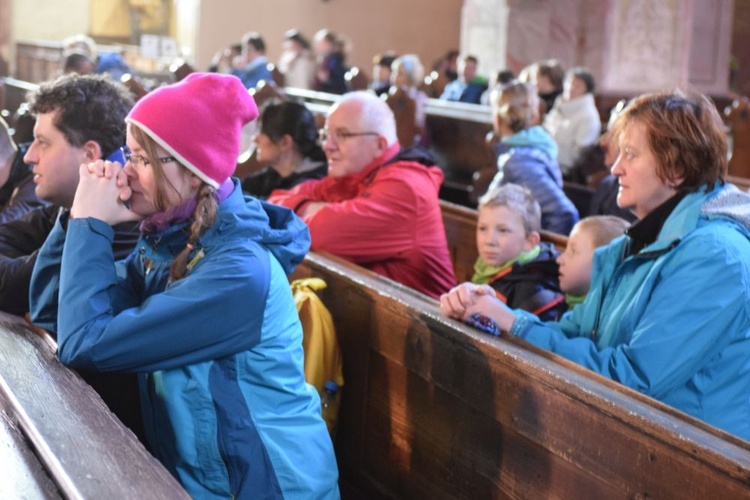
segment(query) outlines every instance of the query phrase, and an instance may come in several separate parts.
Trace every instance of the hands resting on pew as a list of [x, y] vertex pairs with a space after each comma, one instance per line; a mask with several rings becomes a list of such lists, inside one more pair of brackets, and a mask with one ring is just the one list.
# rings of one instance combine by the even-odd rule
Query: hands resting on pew
[[465, 282], [455, 287], [440, 297], [440, 304], [441, 310], [446, 316], [463, 321], [467, 321], [476, 314], [492, 319], [502, 331], [509, 331], [517, 316], [503, 302], [498, 299], [495, 291], [490, 285], [479, 285], [469, 282]]

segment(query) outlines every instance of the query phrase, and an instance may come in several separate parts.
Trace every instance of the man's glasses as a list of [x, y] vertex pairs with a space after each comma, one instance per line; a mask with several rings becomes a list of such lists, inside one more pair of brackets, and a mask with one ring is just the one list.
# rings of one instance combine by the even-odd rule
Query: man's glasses
[[331, 131], [325, 128], [321, 128], [318, 132], [320, 144], [323, 144], [330, 136], [336, 144], [340, 143], [348, 138], [362, 136], [379, 136], [382, 135], [376, 132], [351, 132], [338, 129]]
[[[128, 147], [124, 147], [126, 146], [120, 148], [124, 158], [126, 162], [130, 162], [132, 166], [138, 168], [142, 168], [150, 164], [151, 162], [148, 158], [142, 155], [138, 155], [132, 154]], [[177, 162], [176, 158], [172, 156], [168, 156], [164, 157], [156, 158], [161, 164], [172, 162]]]

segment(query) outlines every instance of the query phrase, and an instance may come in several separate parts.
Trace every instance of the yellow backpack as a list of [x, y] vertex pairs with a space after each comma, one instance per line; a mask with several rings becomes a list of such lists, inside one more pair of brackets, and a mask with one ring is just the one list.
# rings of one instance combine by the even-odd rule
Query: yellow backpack
[[339, 389], [336, 395], [334, 408], [328, 410], [324, 409], [324, 417], [332, 433], [334, 427], [341, 389], [344, 384], [341, 355], [332, 315], [315, 292], [325, 289], [327, 285], [321, 278], [305, 278], [292, 281], [291, 287], [303, 330], [304, 368], [306, 381], [316, 388], [321, 395], [325, 394], [326, 382], [333, 381]]

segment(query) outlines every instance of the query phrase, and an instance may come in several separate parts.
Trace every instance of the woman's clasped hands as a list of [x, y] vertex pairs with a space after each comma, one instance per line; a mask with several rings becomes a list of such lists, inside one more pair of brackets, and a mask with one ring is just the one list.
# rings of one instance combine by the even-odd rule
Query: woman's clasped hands
[[71, 217], [76, 218], [96, 218], [113, 225], [128, 221], [138, 220], [142, 217], [128, 209], [127, 203], [132, 194], [128, 178], [121, 163], [102, 160], [98, 160], [94, 162], [81, 164], [79, 172], [79, 182], [71, 209]]
[[440, 297], [440, 304], [441, 310], [446, 316], [463, 321], [467, 320], [476, 314], [492, 319], [502, 331], [509, 331], [516, 318], [515, 314], [498, 298], [494, 289], [488, 285], [481, 285], [465, 282], [455, 287]]

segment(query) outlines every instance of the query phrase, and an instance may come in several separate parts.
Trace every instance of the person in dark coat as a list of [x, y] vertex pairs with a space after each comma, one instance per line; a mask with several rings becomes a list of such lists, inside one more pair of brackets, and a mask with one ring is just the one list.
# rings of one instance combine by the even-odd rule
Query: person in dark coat
[[257, 160], [265, 166], [262, 170], [252, 173], [242, 181], [242, 190], [248, 194], [265, 200], [274, 189], [289, 189], [306, 180], [323, 178], [327, 173], [327, 164], [324, 152], [318, 144], [318, 132], [313, 114], [303, 105], [295, 102], [285, 102], [278, 104], [272, 104], [266, 107], [261, 117], [260, 131], [255, 137]]

